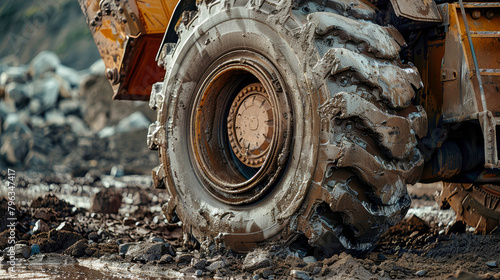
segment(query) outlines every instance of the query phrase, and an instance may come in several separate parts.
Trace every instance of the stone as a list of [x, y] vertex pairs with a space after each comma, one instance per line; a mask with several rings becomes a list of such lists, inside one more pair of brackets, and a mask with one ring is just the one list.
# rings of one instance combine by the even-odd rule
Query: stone
[[25, 244], [17, 244], [14, 246], [15, 256], [18, 257], [29, 258], [31, 250], [31, 247]]
[[30, 256], [34, 255], [39, 254], [41, 253], [40, 248], [41, 247], [37, 244], [33, 244], [32, 246], [31, 244]]
[[291, 270], [290, 272], [290, 276], [295, 279], [298, 279], [309, 280], [310, 278], [307, 272], [299, 270]]
[[212, 272], [216, 272], [219, 269], [223, 268], [227, 266], [227, 264], [224, 260], [220, 260], [212, 263], [207, 267], [207, 271], [208, 270]]
[[486, 264], [488, 267], [495, 268], [497, 267], [497, 262], [495, 261], [488, 261], [490, 262], [486, 262]]
[[36, 209], [33, 215], [33, 218], [36, 219], [40, 219], [46, 222], [55, 220], [57, 219], [57, 215], [55, 211], [51, 208], [40, 208]]
[[271, 269], [271, 268], [266, 267], [268, 268], [261, 268], [255, 271], [254, 272], [255, 275], [259, 275], [261, 277], [265, 279], [269, 279], [267, 278], [274, 272]]
[[10, 99], [13, 100], [17, 108], [22, 108], [29, 104], [30, 98], [29, 93], [28, 93], [25, 85], [16, 83], [9, 83], [5, 88], [5, 92]]
[[123, 166], [117, 165], [116, 165], [112, 167], [110, 171], [110, 175], [117, 178], [122, 177], [126, 174], [125, 173]]
[[305, 261], [302, 259], [298, 257], [293, 255], [288, 255], [285, 261], [286, 265], [287, 264], [293, 268], [301, 268], [306, 266], [307, 265]]
[[4, 159], [8, 163], [13, 166], [21, 165], [24, 161], [29, 151], [31, 143], [32, 143], [32, 139], [31, 135], [25, 134], [21, 134], [21, 136], [19, 132], [7, 135], [2, 138], [3, 143], [1, 144], [0, 151], [0, 157]]
[[20, 115], [13, 113], [9, 113], [6, 117], [3, 123], [3, 129], [4, 135], [9, 134], [19, 133], [20, 135], [31, 134], [31, 130], [22, 120]]
[[174, 260], [172, 256], [168, 254], [167, 255], [163, 255], [160, 260], [159, 263], [159, 264], [163, 264], [172, 263]]
[[139, 112], [134, 112], [136, 113], [133, 113], [127, 117], [119, 121], [118, 125], [116, 127], [117, 132], [122, 133], [134, 131], [144, 129], [148, 129], [150, 124], [151, 124], [151, 121], [146, 118], [143, 113]]
[[108, 126], [109, 127], [105, 127], [97, 132], [97, 136], [102, 139], [103, 138], [107, 138], [112, 136], [115, 135], [116, 131], [116, 129], [117, 128]]
[[150, 203], [151, 201], [151, 200], [148, 194], [144, 192], [140, 191], [137, 192], [136, 191], [132, 198], [132, 204], [135, 205], [139, 206], [140, 205], [146, 205]]
[[25, 66], [19, 66], [17, 67], [9, 67], [4, 71], [0, 74], [0, 87], [4, 87], [9, 83], [13, 82], [18, 83], [24, 83], [27, 81], [27, 77], [26, 72], [27, 70]]
[[313, 256], [308, 256], [303, 258], [304, 262], [309, 263], [316, 263], [317, 261], [315, 257]]
[[70, 84], [71, 88], [77, 88], [79, 85], [81, 81], [82, 77], [78, 72], [78, 71], [74, 69], [61, 64], [60, 64], [56, 66], [55, 71], [56, 75], [60, 77], [64, 80], [66, 81]]
[[417, 271], [415, 275], [419, 277], [423, 277], [427, 272], [426, 270], [420, 270], [418, 271]]
[[120, 245], [119, 246], [119, 255], [123, 257], [125, 256], [128, 250], [131, 245], [136, 245], [136, 243], [125, 243]]
[[85, 251], [88, 247], [88, 243], [87, 241], [82, 239], [78, 241], [69, 247], [64, 251], [64, 254], [69, 255], [75, 257], [82, 257], [85, 255]]
[[45, 73], [49, 71], [51, 72], [55, 72], [57, 67], [61, 64], [58, 56], [54, 52], [48, 51], [43, 51], [33, 58], [33, 59], [29, 65], [28, 70], [32, 77], [36, 78], [40, 78]]
[[128, 226], [135, 225], [135, 223], [138, 221], [134, 218], [130, 217], [127, 217], [123, 219], [122, 223], [124, 226]]
[[96, 242], [99, 240], [99, 235], [97, 233], [93, 232], [92, 232], [88, 235], [88, 239], [93, 241]]
[[105, 76], [105, 72], [106, 68], [104, 63], [102, 59], [99, 59], [90, 66], [89, 69], [91, 75], [100, 76]]
[[88, 128], [84, 121], [76, 116], [72, 115], [66, 117], [66, 122], [70, 127], [73, 133], [74, 133], [79, 136], [85, 135], [88, 134], [90, 130]]
[[64, 99], [59, 102], [58, 107], [59, 105], [59, 110], [61, 111], [66, 115], [72, 115], [81, 116], [82, 114], [81, 102], [75, 99]]
[[244, 260], [242, 268], [247, 271], [252, 272], [260, 268], [268, 267], [272, 266], [272, 261], [269, 256], [269, 253], [261, 250], [256, 250], [247, 254], [247, 255]]
[[162, 256], [170, 252], [169, 248], [171, 244], [167, 243], [143, 243], [139, 244], [130, 245], [125, 255], [132, 258], [133, 261], [151, 261], [160, 260]]
[[63, 222], [55, 229], [58, 231], [62, 230], [69, 231], [73, 231], [73, 228], [69, 222]]
[[121, 194], [110, 189], [104, 189], [94, 195], [92, 199], [91, 206], [91, 211], [94, 212], [104, 213], [111, 214], [117, 214], [121, 206], [122, 198]]
[[378, 260], [387, 260], [387, 257], [386, 256], [382, 254], [378, 254], [377, 257]]
[[45, 116], [46, 124], [51, 125], [62, 126], [66, 123], [66, 119], [64, 115], [61, 111], [54, 109], [45, 113]]
[[176, 263], [189, 263], [194, 256], [192, 255], [194, 254], [185, 253], [187, 254], [181, 254], [176, 256], [174, 259]]
[[51, 77], [46, 79], [34, 81], [35, 91], [34, 97], [40, 99], [42, 105], [42, 109], [45, 110], [50, 109], [56, 107], [57, 102], [59, 97], [60, 89], [61, 86], [59, 81], [55, 78]]
[[46, 224], [43, 220], [39, 219], [40, 220], [37, 220], [33, 228], [33, 233], [36, 234], [43, 232], [47, 232], [51, 230], [50, 229], [49, 225]]
[[41, 100], [37, 98], [32, 98], [34, 99], [31, 99], [29, 104], [28, 107], [29, 112], [33, 115], [37, 115], [42, 113], [43, 112], [42, 108], [42, 104]]
[[161, 238], [156, 236], [151, 236], [148, 240], [147, 242], [150, 243], [163, 243], [166, 241]]
[[201, 270], [196, 270], [195, 275], [194, 273], [195, 277], [202, 277], [203, 275], [203, 271]]

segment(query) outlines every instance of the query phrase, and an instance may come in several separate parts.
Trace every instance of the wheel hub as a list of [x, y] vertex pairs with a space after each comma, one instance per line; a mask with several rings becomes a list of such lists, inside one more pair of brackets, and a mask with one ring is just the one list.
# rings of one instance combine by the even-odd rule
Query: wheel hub
[[266, 92], [261, 83], [254, 83], [241, 90], [233, 101], [231, 107], [227, 120], [228, 126], [228, 136], [232, 150], [241, 162], [247, 166], [257, 168], [262, 166], [268, 153], [274, 130], [273, 110]]

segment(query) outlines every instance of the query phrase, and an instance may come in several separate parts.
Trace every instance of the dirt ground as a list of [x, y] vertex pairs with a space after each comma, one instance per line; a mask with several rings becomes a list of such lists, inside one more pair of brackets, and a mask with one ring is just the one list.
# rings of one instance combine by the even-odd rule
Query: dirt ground
[[[165, 221], [161, 213], [161, 205], [169, 199], [164, 191], [153, 189], [151, 179], [143, 175], [116, 177], [102, 174], [83, 177], [73, 177], [69, 174], [48, 176], [32, 173], [18, 173], [16, 194], [19, 207], [17, 216], [20, 223], [17, 227], [16, 273], [8, 273], [9, 258], [6, 240], [9, 233], [3, 223], [0, 238], [0, 249], [4, 249], [0, 270], [0, 279], [166, 279], [170, 278], [245, 279], [279, 279], [283, 278], [300, 279], [500, 279], [500, 232], [486, 236], [474, 234], [473, 229], [454, 221], [454, 210], [439, 210], [433, 194], [440, 188], [439, 184], [413, 186], [408, 188], [414, 202], [405, 220], [390, 229], [370, 253], [355, 256], [343, 253], [324, 259], [313, 251], [307, 252], [284, 247], [278, 244], [246, 254], [237, 254], [217, 244], [195, 244], [184, 236], [181, 222], [170, 224]], [[94, 210], [111, 212], [119, 210], [113, 214], [98, 213]], [[0, 196], [7, 195], [4, 186]], [[117, 205], [115, 198], [122, 200]]]

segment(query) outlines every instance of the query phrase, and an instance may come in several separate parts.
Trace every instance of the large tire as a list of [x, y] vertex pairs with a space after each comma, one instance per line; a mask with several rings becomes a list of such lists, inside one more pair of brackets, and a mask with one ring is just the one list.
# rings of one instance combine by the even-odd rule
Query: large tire
[[440, 198], [443, 208], [451, 206], [455, 212], [457, 221], [462, 221], [475, 228], [477, 233], [488, 234], [500, 228], [500, 186], [496, 185], [479, 185], [471, 184], [449, 183], [444, 183]]
[[[340, 1], [326, 1], [326, 7], [309, 1], [295, 8], [291, 2], [230, 0], [199, 3], [196, 15], [186, 16], [176, 28], [180, 38], [176, 46], [166, 48], [162, 60], [167, 71], [161, 93], [152, 97], [153, 107], [158, 107], [158, 121], [153, 125], [149, 145], [158, 146], [161, 164], [153, 173], [159, 184], [164, 184], [172, 197], [164, 209], [168, 219], [178, 216], [198, 241], [218, 239], [235, 251], [247, 251], [269, 240], [291, 241], [297, 236], [305, 236], [310, 244], [330, 254], [339, 250], [365, 251], [370, 249], [386, 229], [402, 219], [411, 203], [405, 185], [418, 181], [424, 160], [416, 147], [416, 138], [425, 135], [427, 119], [423, 111], [412, 105], [412, 99], [422, 84], [415, 67], [400, 64], [399, 55], [400, 47], [394, 36], [401, 42], [399, 33], [393, 28], [376, 25], [367, 20], [375, 18], [375, 12], [370, 6], [344, 4]], [[262, 120], [248, 120], [249, 133], [263, 125], [262, 118], [275, 124], [272, 129], [268, 128], [269, 149], [264, 153], [265, 162], [248, 158], [257, 167], [248, 169], [249, 162], [241, 162], [250, 152], [250, 142], [242, 156], [233, 148], [246, 140], [230, 140], [236, 116], [231, 108], [248, 94], [257, 94], [270, 109], [257, 116]], [[234, 107], [248, 115], [246, 102], [244, 107]]]

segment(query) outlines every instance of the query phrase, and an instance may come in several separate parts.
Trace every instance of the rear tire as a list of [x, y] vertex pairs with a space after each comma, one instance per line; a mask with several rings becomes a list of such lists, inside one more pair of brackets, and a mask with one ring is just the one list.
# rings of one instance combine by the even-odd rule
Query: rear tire
[[[293, 8], [291, 1], [231, 1], [200, 2], [196, 16], [178, 26], [179, 43], [162, 59], [167, 71], [161, 94], [152, 97], [158, 105], [158, 120], [153, 126], [156, 130], [150, 141], [152, 146], [158, 146], [161, 166], [154, 171], [154, 177], [166, 186], [172, 198], [164, 208], [167, 219], [178, 216], [198, 241], [218, 239], [235, 251], [247, 251], [269, 240], [290, 240], [301, 235], [308, 239], [309, 244], [331, 254], [340, 250], [368, 251], [385, 231], [404, 217], [410, 205], [406, 184], [417, 182], [422, 170], [423, 159], [416, 145], [416, 138], [424, 136], [427, 126], [425, 113], [410, 102], [422, 84], [416, 68], [401, 64], [399, 57], [400, 47], [392, 35], [398, 35], [396, 30], [365, 21], [374, 17], [375, 11], [369, 6], [349, 9], [349, 14], [330, 2], [324, 7], [310, 1]], [[243, 89], [253, 83], [260, 83], [265, 91], [260, 98], [268, 100], [272, 109], [257, 123], [248, 123], [247, 134], [272, 119], [273, 127], [268, 129], [270, 150], [257, 152], [266, 159], [263, 163], [254, 162], [253, 168], [234, 148], [227, 127], [231, 127], [231, 104], [239, 104], [238, 97], [244, 98]], [[246, 156], [263, 143], [258, 141], [246, 148]], [[247, 146], [246, 138], [236, 139]]]

